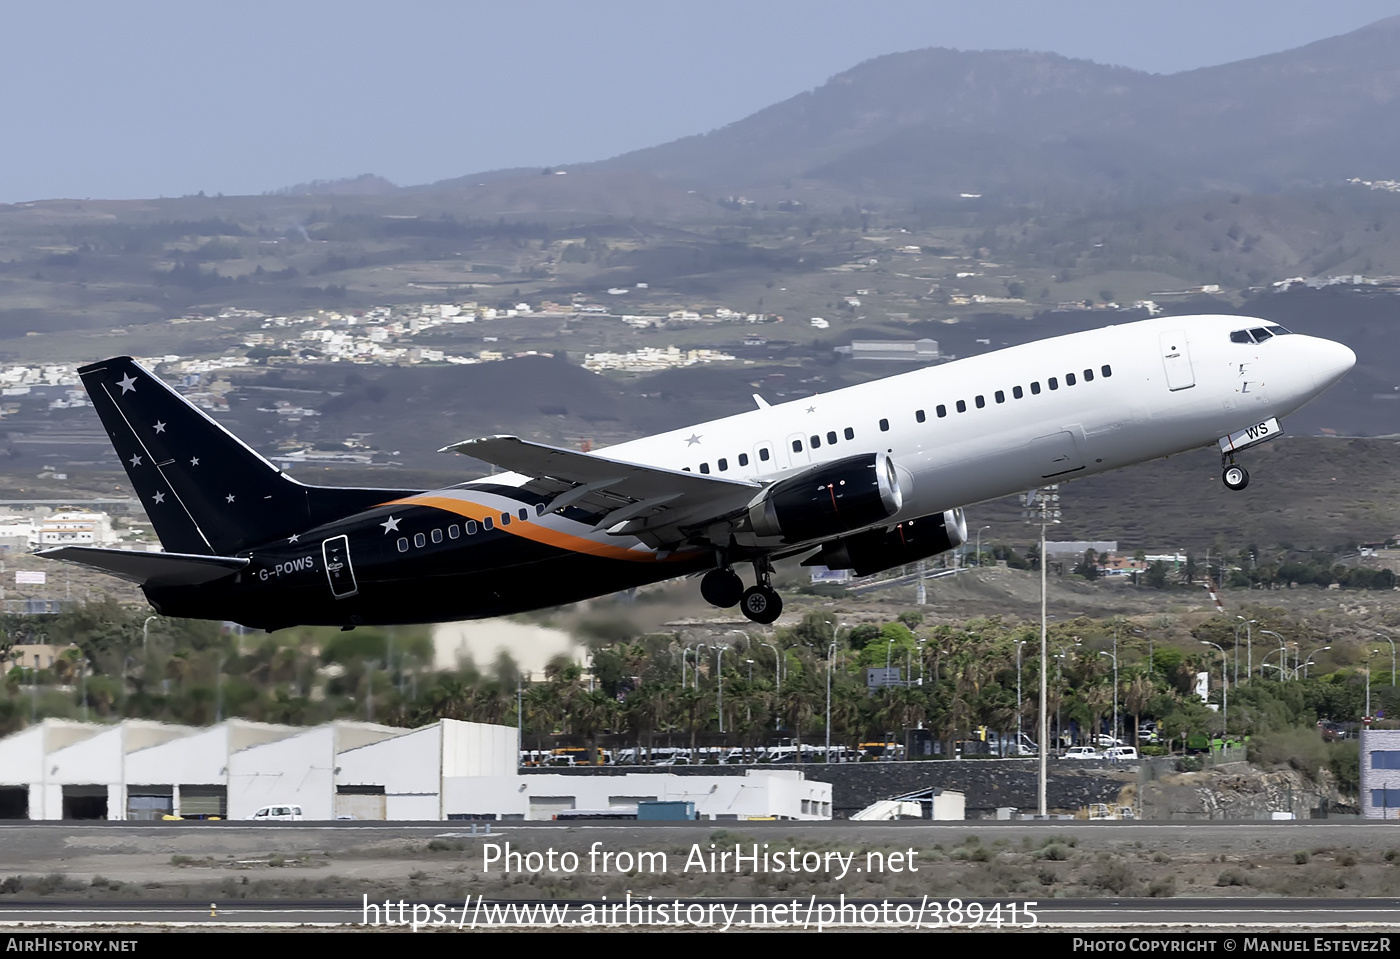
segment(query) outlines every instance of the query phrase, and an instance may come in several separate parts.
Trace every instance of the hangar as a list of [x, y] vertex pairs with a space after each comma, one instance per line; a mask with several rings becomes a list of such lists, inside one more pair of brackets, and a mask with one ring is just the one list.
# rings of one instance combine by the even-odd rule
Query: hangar
[[42, 820], [159, 820], [165, 817], [247, 820], [263, 805], [299, 805], [306, 820], [548, 820], [564, 810], [601, 809], [648, 800], [694, 802], [700, 819], [831, 819], [831, 785], [807, 781], [800, 771], [745, 771], [745, 775], [681, 775], [663, 772], [519, 773], [516, 728], [448, 720], [413, 729], [341, 720], [314, 727], [295, 727], [233, 719], [211, 727], [188, 727], [141, 720], [104, 724], [49, 719], [0, 740], [0, 818]]

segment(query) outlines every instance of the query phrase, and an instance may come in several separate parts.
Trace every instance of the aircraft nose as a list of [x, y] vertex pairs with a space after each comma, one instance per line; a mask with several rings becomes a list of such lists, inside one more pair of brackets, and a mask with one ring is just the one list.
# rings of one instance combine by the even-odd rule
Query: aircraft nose
[[1310, 362], [1313, 367], [1316, 386], [1319, 392], [1328, 388], [1341, 379], [1356, 364], [1356, 355], [1352, 349], [1338, 342], [1322, 339], [1316, 339], [1310, 351]]

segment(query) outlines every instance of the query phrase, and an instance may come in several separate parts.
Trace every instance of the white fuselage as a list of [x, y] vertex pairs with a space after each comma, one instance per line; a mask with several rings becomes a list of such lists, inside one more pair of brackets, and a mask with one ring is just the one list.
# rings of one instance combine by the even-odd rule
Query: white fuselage
[[[1215, 315], [1159, 318], [1057, 337], [779, 404], [598, 450], [607, 458], [734, 479], [772, 481], [810, 465], [877, 451], [887, 452], [902, 473], [903, 508], [883, 526], [1205, 446], [1249, 425], [1291, 413], [1336, 381], [1355, 363], [1354, 353], [1339, 343], [1297, 334], [1278, 335], [1261, 342], [1232, 342], [1230, 332], [1271, 325], [1249, 317]], [[523, 475], [492, 476], [493, 483], [525, 483]]]

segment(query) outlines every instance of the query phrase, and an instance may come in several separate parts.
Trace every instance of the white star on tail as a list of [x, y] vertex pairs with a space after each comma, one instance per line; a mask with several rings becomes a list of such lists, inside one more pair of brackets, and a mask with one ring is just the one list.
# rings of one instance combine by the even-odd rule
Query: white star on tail
[[167, 424], [162, 421], [157, 421], [154, 425], [155, 432], [159, 434], [164, 432]]
[[392, 531], [398, 531], [398, 527], [400, 520], [392, 516], [385, 522], [380, 524], [384, 529], [386, 534]]
[[132, 467], [139, 467], [142, 463], [142, 457], [134, 454], [131, 458], [129, 462]]
[[192, 457], [189, 464], [193, 467], [197, 467], [199, 464], [199, 457]]
[[226, 494], [226, 503], [232, 504], [235, 500], [234, 494]]
[[130, 391], [134, 391], [135, 385], [135, 379], [128, 372], [126, 376], [117, 382], [121, 389], [122, 395]]
[[154, 503], [159, 504], [163, 503], [165, 495], [164, 491], [157, 491], [153, 496]]

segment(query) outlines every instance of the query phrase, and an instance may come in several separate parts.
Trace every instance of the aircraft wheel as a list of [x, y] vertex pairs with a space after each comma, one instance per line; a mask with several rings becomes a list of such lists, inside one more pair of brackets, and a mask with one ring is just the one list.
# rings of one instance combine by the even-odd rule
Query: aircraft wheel
[[701, 595], [711, 605], [722, 608], [730, 608], [739, 604], [744, 594], [743, 582], [739, 575], [729, 568], [710, 570], [701, 580]]
[[1249, 482], [1249, 473], [1242, 467], [1233, 465], [1226, 468], [1223, 472], [1222, 479], [1227, 488], [1237, 491], [1245, 489]]
[[768, 586], [753, 586], [743, 593], [741, 608], [744, 615], [750, 620], [763, 625], [771, 624], [781, 615], [783, 603], [779, 594]]

